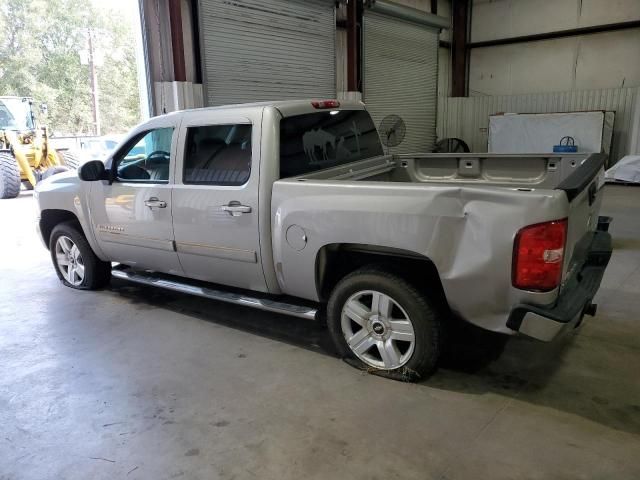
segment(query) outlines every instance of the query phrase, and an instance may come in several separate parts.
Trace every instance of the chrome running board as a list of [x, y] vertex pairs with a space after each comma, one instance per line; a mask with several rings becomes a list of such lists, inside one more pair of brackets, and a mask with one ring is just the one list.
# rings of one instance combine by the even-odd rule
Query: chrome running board
[[112, 277], [126, 280], [145, 285], [153, 286], [224, 302], [250, 307], [256, 309], [288, 315], [311, 320], [316, 320], [317, 309], [302, 305], [296, 305], [264, 298], [259, 298], [237, 293], [224, 291], [190, 284], [173, 279], [163, 278], [160, 274], [156, 274], [132, 270], [128, 267], [119, 266], [112, 269]]

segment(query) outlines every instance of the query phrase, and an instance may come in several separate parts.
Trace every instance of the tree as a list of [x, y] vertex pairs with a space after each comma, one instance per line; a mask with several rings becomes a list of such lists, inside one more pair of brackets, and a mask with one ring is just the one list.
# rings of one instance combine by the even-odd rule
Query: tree
[[131, 22], [120, 13], [102, 5], [97, 7], [89, 0], [4, 0], [0, 4], [0, 31], [5, 32], [0, 38], [0, 95], [32, 96], [37, 102], [48, 102], [49, 116], [46, 121], [52, 131], [62, 134], [93, 134], [93, 127], [89, 66], [81, 64], [80, 53], [87, 49], [87, 31], [92, 30], [96, 50], [104, 54], [104, 61], [98, 72], [100, 111], [104, 133], [121, 133], [139, 121], [139, 104], [133, 31]]

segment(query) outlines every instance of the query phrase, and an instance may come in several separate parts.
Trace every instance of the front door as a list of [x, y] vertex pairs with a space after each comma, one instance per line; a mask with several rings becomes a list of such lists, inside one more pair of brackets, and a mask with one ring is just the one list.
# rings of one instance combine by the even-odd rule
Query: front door
[[175, 250], [172, 222], [171, 171], [174, 167], [176, 128], [169, 126], [144, 131], [135, 136], [118, 152], [114, 155], [112, 168], [115, 180], [110, 184], [96, 181], [92, 187], [90, 205], [94, 227], [100, 247], [114, 261], [141, 268], [175, 274], [183, 273]]
[[239, 117], [217, 118], [212, 125], [210, 112], [194, 112], [183, 119], [178, 150], [179, 158], [173, 192], [173, 216], [176, 247], [179, 259], [186, 276], [216, 283], [260, 291], [267, 291], [261, 264], [258, 221], [259, 137], [260, 119]]

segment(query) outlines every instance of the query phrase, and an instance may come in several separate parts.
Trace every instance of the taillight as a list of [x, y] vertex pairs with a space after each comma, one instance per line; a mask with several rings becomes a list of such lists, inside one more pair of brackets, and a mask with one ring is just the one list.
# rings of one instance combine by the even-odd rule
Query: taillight
[[316, 101], [312, 101], [311, 103], [314, 108], [319, 109], [339, 108], [340, 104], [340, 102], [336, 100], [318, 100]]
[[512, 279], [513, 286], [520, 289], [539, 291], [550, 291], [557, 287], [561, 280], [564, 252], [567, 230], [567, 219], [553, 221], [532, 225], [523, 228], [517, 233], [514, 244]]

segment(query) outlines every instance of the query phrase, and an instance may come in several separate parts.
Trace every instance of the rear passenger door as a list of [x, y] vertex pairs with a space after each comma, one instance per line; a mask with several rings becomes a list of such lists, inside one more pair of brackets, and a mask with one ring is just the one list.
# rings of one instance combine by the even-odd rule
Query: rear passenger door
[[183, 120], [178, 145], [178, 162], [173, 193], [173, 217], [176, 248], [180, 262], [186, 276], [216, 283], [260, 291], [267, 291], [260, 256], [258, 213], [258, 192], [260, 145], [260, 116], [251, 117], [238, 116], [212, 117], [212, 111], [206, 111], [194, 112]]

